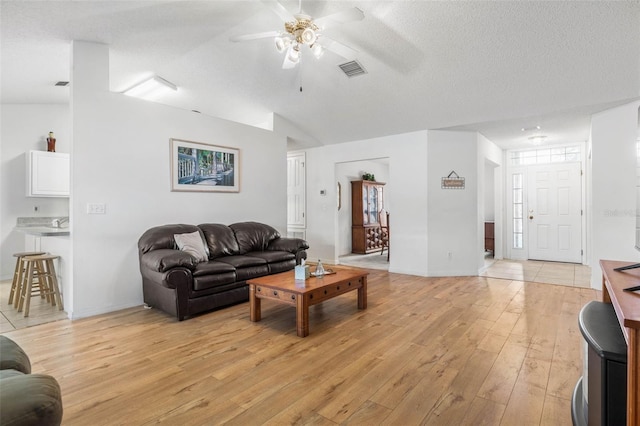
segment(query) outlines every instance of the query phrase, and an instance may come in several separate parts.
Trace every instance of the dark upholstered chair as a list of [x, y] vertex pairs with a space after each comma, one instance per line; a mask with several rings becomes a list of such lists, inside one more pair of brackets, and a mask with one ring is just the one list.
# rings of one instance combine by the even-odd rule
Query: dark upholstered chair
[[60, 388], [55, 378], [41, 374], [31, 374], [31, 366], [29, 358], [19, 345], [5, 336], [0, 335], [0, 425], [7, 426], [45, 426], [61, 424], [63, 412]]

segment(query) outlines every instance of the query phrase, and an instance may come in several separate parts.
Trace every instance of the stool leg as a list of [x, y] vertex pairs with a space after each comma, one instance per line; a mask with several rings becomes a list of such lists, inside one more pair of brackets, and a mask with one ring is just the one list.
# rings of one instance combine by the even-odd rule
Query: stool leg
[[52, 300], [52, 305], [58, 304], [59, 310], [63, 310], [63, 304], [61, 296], [57, 278], [55, 269], [52, 258], [47, 261], [48, 276], [50, 280], [50, 287], [49, 287], [52, 292], [51, 296]]
[[37, 260], [35, 263], [36, 277], [35, 275], [33, 285], [37, 287], [37, 290], [32, 288], [32, 295], [39, 295], [41, 299], [46, 300], [47, 303], [51, 303], [52, 299], [48, 284], [47, 276], [48, 272], [45, 267], [45, 261], [41, 260]]
[[17, 297], [18, 280], [21, 274], [20, 275], [21, 267], [21, 257], [17, 257], [16, 264], [11, 288], [9, 297], [8, 302], [9, 305], [13, 304], [14, 298], [15, 297]]
[[30, 261], [27, 261], [26, 270], [21, 290], [20, 301], [19, 300], [18, 312], [22, 312], [24, 308], [24, 316], [28, 317], [32, 287], [34, 267], [34, 262]]

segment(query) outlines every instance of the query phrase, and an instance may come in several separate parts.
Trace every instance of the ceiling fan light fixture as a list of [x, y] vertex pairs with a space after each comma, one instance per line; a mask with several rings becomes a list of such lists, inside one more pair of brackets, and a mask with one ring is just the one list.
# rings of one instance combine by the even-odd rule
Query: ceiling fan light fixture
[[300, 58], [300, 54], [299, 49], [295, 46], [291, 46], [287, 54], [288, 60], [294, 64], [299, 62]]
[[289, 39], [281, 36], [279, 36], [275, 38], [275, 44], [277, 51], [281, 53], [284, 52], [290, 43]]
[[315, 32], [312, 28], [307, 28], [302, 32], [301, 37], [302, 41], [307, 44], [311, 45], [317, 40], [317, 36]]
[[324, 52], [324, 50], [322, 46], [317, 44], [311, 47], [314, 56], [318, 59], [319, 59], [323, 56]]

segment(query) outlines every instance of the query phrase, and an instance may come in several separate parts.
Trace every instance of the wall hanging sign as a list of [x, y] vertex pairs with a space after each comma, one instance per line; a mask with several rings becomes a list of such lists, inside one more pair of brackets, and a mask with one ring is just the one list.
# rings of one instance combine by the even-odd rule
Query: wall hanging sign
[[239, 149], [175, 139], [170, 139], [171, 153], [171, 191], [220, 192], [239, 192]]
[[441, 179], [441, 189], [465, 189], [465, 177], [459, 177], [455, 171], [451, 171], [451, 172], [448, 176]]

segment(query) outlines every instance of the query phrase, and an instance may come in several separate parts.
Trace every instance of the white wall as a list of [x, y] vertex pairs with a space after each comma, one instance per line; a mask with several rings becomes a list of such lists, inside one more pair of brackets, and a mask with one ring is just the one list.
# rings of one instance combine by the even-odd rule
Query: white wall
[[[481, 226], [484, 219], [483, 207], [484, 185], [485, 164], [501, 165], [502, 151], [490, 141], [474, 132], [422, 131], [316, 148], [307, 150], [307, 239], [310, 245], [310, 258], [332, 259], [335, 263], [343, 247], [334, 245], [345, 231], [338, 225], [340, 221], [335, 210], [335, 175], [330, 170], [341, 171], [341, 163], [365, 159], [389, 157], [389, 176], [386, 188], [392, 218], [390, 271], [418, 275], [475, 275], [483, 265], [483, 230]], [[441, 177], [447, 176], [452, 170], [466, 178], [466, 190], [441, 190]], [[497, 178], [494, 190], [502, 188], [502, 178]], [[327, 189], [327, 197], [318, 196], [321, 189]], [[497, 196], [495, 203], [501, 207], [502, 200]], [[496, 212], [496, 220], [502, 220], [500, 213]], [[496, 166], [496, 173], [500, 176], [501, 168]], [[449, 260], [448, 251], [453, 254]]]
[[634, 248], [635, 243], [636, 201], [635, 191], [636, 177], [636, 143], [638, 124], [638, 109], [640, 102], [634, 102], [593, 115], [591, 125], [591, 147], [592, 151], [591, 166], [592, 207], [591, 218], [591, 259], [592, 275], [591, 282], [593, 288], [601, 289], [602, 282], [599, 260], [622, 260], [632, 262], [640, 262], [640, 255]]
[[494, 143], [482, 135], [478, 133], [478, 166], [479, 172], [478, 177], [485, 176], [485, 180], [481, 182], [478, 191], [479, 200], [482, 200], [483, 204], [478, 210], [480, 247], [478, 262], [480, 270], [484, 269], [484, 222], [490, 220], [494, 220], [494, 236], [495, 240], [494, 259], [503, 259], [503, 250], [504, 242], [503, 235], [504, 189], [504, 182], [503, 151]]
[[[310, 246], [309, 259], [331, 259], [334, 263], [338, 261], [339, 250], [335, 243], [338, 230], [337, 212], [335, 208], [336, 192], [335, 164], [368, 159], [389, 158], [389, 179], [385, 189], [390, 196], [386, 199], [393, 208], [392, 221], [390, 271], [418, 275], [426, 275], [427, 267], [427, 234], [426, 225], [427, 197], [426, 188], [427, 132], [423, 131], [308, 149], [307, 154], [307, 237]], [[319, 195], [321, 189], [327, 189], [327, 195], [323, 197]]]
[[[263, 221], [286, 233], [286, 139], [267, 131], [153, 103], [139, 100], [108, 92], [108, 47], [84, 42], [73, 42], [72, 101], [73, 132], [71, 218], [72, 222], [74, 317], [82, 317], [142, 304], [142, 293], [137, 254], [137, 240], [144, 231], [152, 226], [170, 223], [230, 223], [246, 220]], [[175, 138], [240, 148], [240, 193], [198, 193], [170, 191], [169, 138]], [[86, 203], [105, 203], [107, 214], [103, 215], [86, 215]]]
[[[351, 253], [352, 248], [351, 233], [352, 226], [351, 181], [357, 180], [361, 180], [364, 172], [373, 174], [378, 182], [389, 183], [389, 172], [388, 159], [381, 161], [359, 161], [340, 163], [336, 164], [335, 168], [336, 174], [336, 180], [341, 184], [342, 202], [342, 206], [338, 213], [338, 219], [337, 248], [339, 256]], [[389, 212], [391, 204], [389, 200], [388, 186], [385, 186], [383, 193], [384, 208]]]
[[484, 196], [484, 217], [485, 221], [494, 221], [495, 217], [495, 194], [493, 190], [494, 184], [494, 167], [487, 166], [485, 168], [484, 181], [486, 190]]
[[[428, 242], [429, 276], [476, 275], [478, 271], [478, 265], [480, 225], [478, 215], [479, 206], [483, 206], [482, 199], [478, 197], [479, 180], [483, 180], [485, 176], [478, 171], [478, 147], [477, 134], [473, 132], [445, 131], [429, 131], [427, 173], [428, 211], [427, 215], [428, 227]], [[442, 189], [441, 179], [448, 176], [453, 171], [465, 180], [465, 189]]]
[[[11, 254], [25, 250], [25, 235], [14, 230], [17, 217], [41, 217], [67, 216], [69, 212], [69, 198], [26, 197], [26, 160], [25, 153], [31, 150], [46, 150], [46, 139], [49, 131], [53, 131], [56, 137], [56, 151], [68, 153], [71, 147], [70, 128], [70, 111], [68, 105], [53, 104], [45, 105], [16, 105], [4, 104], [0, 111], [0, 120], [2, 124], [0, 131], [0, 274], [0, 280], [10, 279], [14, 273], [15, 259]], [[38, 211], [33, 211], [37, 205]]]

